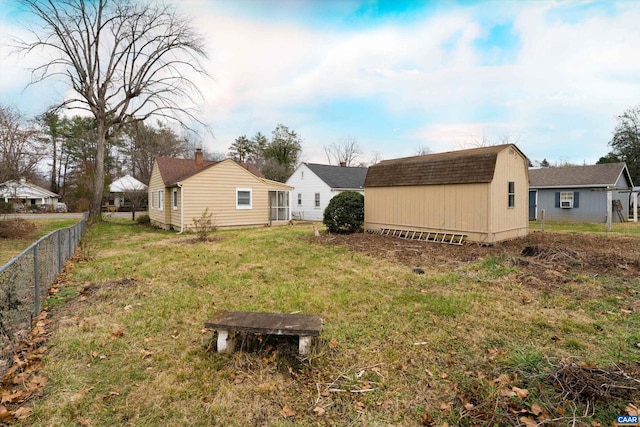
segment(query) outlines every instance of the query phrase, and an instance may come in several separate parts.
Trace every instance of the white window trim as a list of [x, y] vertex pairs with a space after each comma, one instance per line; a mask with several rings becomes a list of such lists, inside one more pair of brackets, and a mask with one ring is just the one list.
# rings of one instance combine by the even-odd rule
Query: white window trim
[[[252, 209], [252, 189], [250, 188], [236, 188], [236, 209], [241, 210], [247, 210]], [[249, 192], [249, 204], [247, 205], [240, 205], [239, 202], [238, 193], [242, 191], [243, 192]]]
[[303, 205], [302, 200], [302, 193], [297, 193], [297, 206], [301, 206]]
[[152, 189], [150, 192], [151, 206], [151, 208], [155, 208], [155, 193]]
[[164, 190], [162, 189], [161, 189], [157, 191], [158, 195], [158, 209], [159, 211], [163, 211], [163, 194]]
[[173, 210], [177, 210], [178, 208], [178, 204], [177, 189], [173, 189], [172, 194], [172, 206]]
[[319, 209], [321, 206], [321, 193], [318, 193], [318, 192], [314, 194], [314, 208], [315, 208]]

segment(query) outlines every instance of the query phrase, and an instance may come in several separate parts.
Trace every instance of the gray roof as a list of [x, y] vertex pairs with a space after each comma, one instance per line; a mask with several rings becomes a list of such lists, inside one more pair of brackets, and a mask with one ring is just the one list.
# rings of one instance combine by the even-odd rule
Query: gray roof
[[306, 166], [332, 189], [360, 189], [364, 188], [364, 183], [368, 168], [364, 167], [349, 167], [326, 165], [309, 163], [305, 163]]
[[366, 187], [379, 187], [402, 186], [448, 184], [488, 183], [493, 180], [497, 157], [501, 151], [511, 148], [526, 158], [516, 146], [512, 144], [499, 145], [403, 158], [386, 160], [370, 167], [366, 180]]
[[570, 187], [611, 187], [615, 186], [621, 176], [625, 177], [628, 183], [628, 188], [633, 185], [627, 168], [625, 163], [610, 163], [606, 164], [601, 164], [581, 166], [569, 166], [529, 169], [530, 187], [538, 188], [551, 187], [549, 188]]

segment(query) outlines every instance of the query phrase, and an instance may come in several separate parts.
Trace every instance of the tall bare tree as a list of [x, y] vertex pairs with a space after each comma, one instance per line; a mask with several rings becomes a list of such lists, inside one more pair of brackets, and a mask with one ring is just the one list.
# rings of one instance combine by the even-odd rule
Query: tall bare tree
[[[32, 41], [17, 41], [23, 52], [36, 54], [43, 50], [44, 63], [32, 70], [32, 84], [55, 76], [65, 80], [73, 90], [74, 96], [63, 100], [57, 107], [86, 110], [95, 118], [97, 147], [91, 206], [91, 216], [99, 215], [105, 183], [104, 163], [106, 142], [126, 124], [147, 119], [152, 116], [175, 120], [186, 126], [192, 120], [198, 121], [195, 110], [190, 107], [199, 92], [190, 75], [207, 74], [199, 60], [206, 57], [202, 38], [173, 8], [148, 0], [22, 0], [38, 22], [30, 28]], [[183, 100], [190, 106], [182, 105]]]
[[359, 155], [363, 154], [362, 150], [356, 138], [351, 136], [340, 138], [338, 141], [323, 147], [329, 164], [332, 164], [348, 166], [353, 166]]
[[0, 183], [9, 180], [17, 180], [23, 177], [29, 179], [33, 179], [37, 174], [37, 165], [44, 158], [45, 152], [41, 143], [37, 137], [37, 131], [32, 123], [28, 122], [18, 111], [10, 107], [0, 105]]

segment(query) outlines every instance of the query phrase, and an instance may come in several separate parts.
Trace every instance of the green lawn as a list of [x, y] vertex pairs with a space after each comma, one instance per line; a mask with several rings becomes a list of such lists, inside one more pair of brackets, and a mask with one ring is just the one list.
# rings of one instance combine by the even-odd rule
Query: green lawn
[[[210, 242], [194, 243], [194, 236], [154, 230], [122, 221], [111, 221], [90, 227], [83, 249], [95, 259], [70, 264], [60, 296], [49, 301], [56, 330], [48, 344], [43, 373], [50, 379], [40, 396], [26, 403], [34, 412], [22, 425], [240, 426], [357, 425], [517, 425], [519, 419], [558, 419], [554, 425], [593, 426], [592, 421], [607, 425], [631, 403], [630, 398], [594, 404], [555, 388], [553, 380], [560, 366], [596, 366], [604, 368], [638, 362], [640, 335], [639, 311], [624, 309], [638, 303], [639, 279], [623, 281], [604, 272], [597, 277], [575, 277], [568, 285], [577, 292], [532, 292], [520, 284], [518, 264], [509, 258], [491, 257], [472, 262], [430, 266], [422, 276], [395, 262], [351, 252], [343, 247], [313, 244], [311, 225], [215, 232]], [[213, 332], [203, 330], [204, 321], [218, 309], [314, 313], [324, 318], [324, 331], [312, 356], [299, 360], [294, 343], [251, 340], [245, 344], [253, 350], [230, 355], [211, 352]]]

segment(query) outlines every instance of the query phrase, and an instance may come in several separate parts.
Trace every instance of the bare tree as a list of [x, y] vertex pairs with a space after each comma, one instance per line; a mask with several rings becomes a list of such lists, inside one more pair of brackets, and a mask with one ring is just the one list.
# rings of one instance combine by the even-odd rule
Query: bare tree
[[416, 148], [415, 153], [416, 156], [420, 156], [427, 155], [432, 153], [431, 149], [427, 146], [425, 145], [421, 145]]
[[0, 105], [0, 182], [4, 182], [8, 180], [18, 180], [23, 177], [29, 179], [33, 179], [37, 174], [37, 165], [45, 157], [45, 152], [42, 144], [37, 137], [37, 131], [32, 123], [28, 122], [19, 112], [14, 109]]
[[325, 154], [329, 163], [338, 165], [351, 166], [354, 164], [359, 155], [363, 154], [362, 150], [356, 138], [351, 136], [340, 138], [337, 142], [324, 146]]
[[198, 121], [194, 110], [181, 104], [185, 100], [191, 105], [199, 92], [189, 74], [207, 74], [200, 64], [200, 58], [206, 57], [201, 36], [197, 34], [186, 20], [178, 16], [173, 8], [148, 0], [22, 0], [39, 23], [30, 29], [33, 41], [18, 41], [18, 45], [26, 54], [43, 52], [44, 63], [32, 70], [32, 84], [53, 77], [58, 77], [67, 81], [75, 95], [58, 104], [58, 108], [87, 110], [95, 119], [97, 147], [91, 206], [91, 216], [99, 215], [105, 183], [104, 162], [106, 142], [126, 124], [147, 119], [154, 116], [177, 121], [186, 127], [189, 121]]

